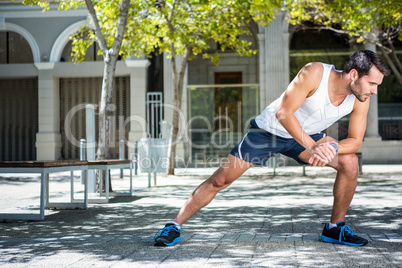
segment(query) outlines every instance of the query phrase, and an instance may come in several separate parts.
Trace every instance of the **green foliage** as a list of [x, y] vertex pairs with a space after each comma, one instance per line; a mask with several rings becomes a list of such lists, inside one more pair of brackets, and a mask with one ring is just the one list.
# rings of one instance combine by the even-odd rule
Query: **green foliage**
[[318, 25], [322, 25], [328, 28], [333, 28], [334, 25], [340, 25], [343, 31], [348, 33], [351, 36], [356, 37], [358, 42], [365, 42], [370, 36], [368, 34], [374, 30], [379, 31], [389, 27], [394, 27], [402, 24], [402, 6], [400, 0], [331, 0], [287, 0], [287, 9], [289, 13], [289, 23], [296, 25], [306, 21], [311, 21]]
[[88, 49], [93, 43], [95, 40], [95, 36], [94, 31], [90, 30], [87, 26], [84, 26], [79, 29], [76, 34], [70, 37], [70, 40], [72, 40], [72, 57], [74, 62], [82, 62], [85, 58], [86, 53]]
[[[383, 58], [391, 68], [393, 73], [389, 76], [385, 77], [379, 96], [379, 101], [384, 102], [399, 101], [401, 96], [402, 74], [402, 68], [401, 59], [398, 59], [395, 48], [402, 39], [401, 31], [402, 27], [402, 9], [401, 0], [384, 0], [380, 1], [376, 0], [286, 0], [286, 8], [289, 14], [288, 18], [290, 23], [296, 25], [296, 30], [301, 29], [327, 29], [335, 32], [349, 35], [349, 41], [364, 44], [370, 43], [376, 45]], [[314, 27], [309, 27], [308, 23], [313, 23]]]
[[[250, 55], [257, 52], [251, 48], [251, 43], [241, 38], [241, 36], [250, 34], [249, 26], [252, 19], [266, 26], [274, 18], [274, 14], [282, 4], [282, 0], [168, 0], [164, 1], [144, 0], [130, 1], [129, 17], [120, 54], [123, 58], [128, 55], [134, 55], [139, 56], [148, 55], [156, 51], [160, 53], [166, 52], [171, 55], [184, 54], [187, 49], [191, 49], [190, 60], [200, 53], [205, 58], [209, 58], [215, 63], [219, 63], [219, 54], [210, 55], [205, 52], [211, 44], [211, 40], [219, 43], [221, 50], [232, 49], [241, 55]], [[113, 43], [119, 14], [120, 1], [116, 0], [93, 1], [102, 32], [110, 48]], [[82, 60], [89, 41], [95, 38], [89, 27], [81, 29], [76, 35], [72, 37], [74, 41], [73, 46], [74, 60], [78, 61]], [[73, 0], [56, 1], [59, 9], [69, 9], [84, 5], [85, 1]], [[46, 9], [50, 7], [48, 1], [36, 0], [25, 0], [24, 4], [38, 4]]]

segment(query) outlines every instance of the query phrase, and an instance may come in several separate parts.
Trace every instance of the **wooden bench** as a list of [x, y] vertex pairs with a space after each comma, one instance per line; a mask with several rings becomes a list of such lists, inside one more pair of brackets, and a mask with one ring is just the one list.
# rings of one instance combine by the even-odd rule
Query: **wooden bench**
[[[0, 162], [0, 173], [41, 173], [40, 186], [40, 203], [39, 214], [25, 213], [0, 213], [0, 220], [44, 220], [44, 212], [45, 208], [53, 207], [64, 208], [81, 208], [86, 209], [88, 202], [87, 174], [88, 166], [88, 161], [8, 161], [4, 162]], [[84, 200], [81, 202], [74, 202], [73, 197], [73, 191], [72, 193], [70, 202], [62, 203], [49, 203], [49, 174], [51, 173], [64, 172], [69, 170], [71, 173], [71, 190], [73, 190], [73, 171], [82, 171], [84, 175]]]
[[[102, 160], [86, 161], [64, 160], [62, 161], [10, 161], [0, 162], [0, 173], [41, 173], [40, 188], [40, 205], [39, 214], [25, 213], [0, 213], [0, 220], [44, 220], [44, 212], [45, 208], [55, 208], [70, 209], [81, 208], [86, 209], [89, 202], [92, 203], [105, 203], [109, 202], [109, 196], [132, 196], [133, 191], [132, 184], [132, 160]], [[70, 171], [70, 185], [71, 195], [70, 202], [59, 203], [49, 202], [49, 194], [50, 190], [49, 183], [49, 173], [65, 172], [66, 171]], [[97, 170], [98, 168], [106, 171], [106, 191], [104, 199], [88, 199], [88, 187], [87, 176], [88, 170]], [[128, 193], [109, 193], [109, 170], [114, 169], [122, 169], [125, 168], [130, 168], [130, 188]], [[84, 199], [74, 199], [74, 183], [73, 172], [76, 171], [83, 171], [84, 187]], [[103, 188], [101, 184], [99, 188]]]

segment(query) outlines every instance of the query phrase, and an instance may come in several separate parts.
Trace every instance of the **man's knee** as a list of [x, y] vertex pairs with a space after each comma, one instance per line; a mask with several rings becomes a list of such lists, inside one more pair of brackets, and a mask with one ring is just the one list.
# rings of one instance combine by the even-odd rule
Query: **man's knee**
[[219, 174], [212, 176], [209, 180], [212, 186], [216, 188], [222, 188], [229, 185], [230, 183], [227, 182], [225, 176], [222, 175], [222, 174]]
[[358, 172], [358, 157], [356, 156], [357, 155], [353, 153], [351, 154], [347, 154], [339, 155], [338, 158], [338, 166], [337, 170], [340, 171], [348, 172], [351, 176], [357, 176]]
[[208, 180], [208, 181], [214, 188], [218, 188], [219, 189], [224, 188], [230, 185], [232, 181], [230, 179], [226, 171], [221, 168], [211, 176]]

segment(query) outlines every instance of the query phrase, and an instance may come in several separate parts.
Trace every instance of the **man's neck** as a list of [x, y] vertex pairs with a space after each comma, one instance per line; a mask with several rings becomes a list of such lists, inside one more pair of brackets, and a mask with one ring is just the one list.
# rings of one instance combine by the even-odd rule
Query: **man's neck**
[[347, 74], [343, 72], [338, 72], [334, 70], [331, 70], [331, 71], [328, 83], [328, 91], [331, 102], [333, 105], [337, 106], [341, 104], [347, 96], [351, 94], [349, 87], [350, 82]]

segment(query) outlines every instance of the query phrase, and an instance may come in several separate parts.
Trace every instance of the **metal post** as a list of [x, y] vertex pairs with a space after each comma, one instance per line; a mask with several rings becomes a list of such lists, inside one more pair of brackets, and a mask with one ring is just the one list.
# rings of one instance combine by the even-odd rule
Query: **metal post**
[[[125, 142], [122, 138], [122, 140], [120, 140], [119, 149], [119, 159], [121, 160], [125, 159]], [[120, 178], [123, 179], [123, 169], [120, 169]]]
[[[80, 139], [80, 161], [85, 161], [86, 159], [86, 139]], [[83, 174], [83, 172], [81, 172], [80, 177], [81, 184], [84, 184], [85, 182]]]
[[121, 160], [125, 159], [125, 142], [122, 138], [122, 140], [120, 140], [119, 151], [119, 159]]
[[80, 142], [80, 161], [82, 161], [86, 160], [86, 149], [85, 151], [86, 147], [85, 149], [86, 145], [85, 147], [86, 143], [86, 139], [81, 139]]
[[148, 172], [148, 188], [152, 187], [151, 186], [151, 174], [152, 173]]
[[147, 145], [148, 149], [147, 154], [147, 159], [149, 162], [150, 167], [149, 165], [148, 175], [148, 187], [151, 187], [151, 175], [152, 163], [153, 157], [151, 153], [151, 138], [148, 138], [147, 141]]
[[134, 155], [133, 159], [134, 171], [134, 175], [138, 175], [137, 168], [138, 170], [138, 141], [135, 141], [134, 144]]
[[[86, 107], [86, 120], [87, 154], [87, 160], [95, 160], [96, 156], [95, 149], [96, 145], [95, 144], [96, 137], [95, 139], [95, 105], [91, 104], [87, 104]], [[95, 193], [96, 191], [96, 181], [95, 170], [89, 170], [88, 173], [87, 181], [88, 187], [88, 192], [91, 193]]]

